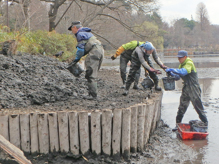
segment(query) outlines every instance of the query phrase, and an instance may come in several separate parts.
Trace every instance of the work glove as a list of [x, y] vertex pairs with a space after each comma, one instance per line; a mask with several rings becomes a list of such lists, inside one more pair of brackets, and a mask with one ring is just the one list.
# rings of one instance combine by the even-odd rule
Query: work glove
[[168, 68], [164, 70], [168, 73], [173, 71], [173, 69], [172, 68]]
[[163, 70], [167, 69], [168, 67], [163, 64], [161, 67]]
[[68, 65], [67, 69], [68, 68], [69, 68], [74, 65], [77, 64], [78, 61], [74, 60]]
[[117, 58], [113, 55], [112, 57], [111, 55], [111, 59], [114, 60]]
[[157, 74], [161, 74], [163, 73], [159, 70], [157, 70], [151, 67], [149, 71], [152, 72], [153, 72]]

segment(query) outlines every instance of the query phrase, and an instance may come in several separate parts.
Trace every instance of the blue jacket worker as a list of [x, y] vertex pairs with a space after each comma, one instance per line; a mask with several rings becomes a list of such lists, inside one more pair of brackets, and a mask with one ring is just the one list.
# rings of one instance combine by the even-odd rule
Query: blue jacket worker
[[97, 98], [97, 73], [101, 66], [104, 54], [104, 50], [102, 45], [100, 41], [96, 39], [96, 37], [91, 33], [91, 29], [87, 27], [82, 27], [80, 20], [75, 22], [72, 22], [71, 26], [67, 29], [70, 31], [74, 34], [77, 40], [77, 44], [76, 49], [77, 47], [76, 58], [68, 65], [76, 64], [83, 56], [87, 55], [85, 59], [85, 66], [86, 70], [85, 77], [87, 79], [88, 83], [88, 96], [84, 96], [83, 98], [87, 99], [92, 100]]
[[[180, 50], [177, 56], [180, 63], [179, 68], [177, 69], [171, 68], [167, 68], [165, 71], [175, 77], [175, 80], [179, 80], [181, 77], [184, 82], [184, 84], [182, 89], [182, 93], [180, 98], [180, 102], [176, 118], [176, 123], [181, 123], [181, 122], [190, 102], [191, 101], [202, 122], [204, 122], [206, 126], [208, 125], [208, 121], [206, 116], [204, 112], [204, 108], [201, 99], [201, 89], [198, 80], [197, 72], [194, 64], [192, 60], [188, 57], [188, 53], [184, 50]], [[177, 129], [173, 129], [173, 131], [175, 130]]]

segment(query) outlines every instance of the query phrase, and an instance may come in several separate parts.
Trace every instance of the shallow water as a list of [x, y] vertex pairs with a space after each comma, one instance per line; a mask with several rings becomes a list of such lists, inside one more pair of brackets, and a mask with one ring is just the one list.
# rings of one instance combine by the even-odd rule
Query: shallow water
[[[219, 79], [211, 79], [208, 78], [204, 79], [198, 79], [202, 90], [202, 98], [204, 106], [209, 123], [208, 130], [209, 134], [206, 140], [194, 140], [188, 141], [190, 140], [181, 141], [185, 144], [193, 148], [198, 153], [197, 158], [197, 163], [209, 163], [211, 164], [218, 163], [219, 157], [219, 141], [218, 143], [219, 128]], [[176, 84], [176, 90], [172, 91], [164, 91], [162, 103], [162, 114], [161, 118], [172, 128], [176, 127], [175, 126], [175, 119], [178, 108], [180, 95], [181, 95], [182, 81], [178, 81]], [[183, 123], [187, 123], [191, 120], [199, 119], [198, 115], [194, 109], [191, 102], [182, 121]]]

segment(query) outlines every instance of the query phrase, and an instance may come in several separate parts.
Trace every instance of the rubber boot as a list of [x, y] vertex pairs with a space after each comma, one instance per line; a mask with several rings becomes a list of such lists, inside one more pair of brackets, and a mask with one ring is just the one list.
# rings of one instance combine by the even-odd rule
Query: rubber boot
[[157, 79], [155, 79], [154, 81], [155, 87], [156, 92], [157, 91], [161, 91], [162, 90], [161, 87], [158, 86], [158, 84], [159, 80]]
[[83, 96], [83, 98], [89, 100], [93, 100], [97, 99], [97, 82], [88, 82], [88, 89], [89, 95], [87, 96]]
[[137, 89], [136, 90], [140, 89], [138, 86], [138, 80], [135, 80], [134, 84], [133, 89]]
[[176, 127], [171, 130], [174, 132], [176, 132], [178, 129], [177, 125]]
[[135, 79], [133, 89], [137, 89], [136, 90], [140, 89], [138, 86], [140, 75], [140, 71], [138, 71], [135, 76]]
[[124, 89], [125, 89], [125, 85], [126, 81], [125, 79], [127, 78], [123, 77], [122, 76], [122, 81], [123, 85], [119, 88]]
[[127, 81], [123, 80], [123, 85], [119, 88], [124, 89], [125, 89], [126, 82]]
[[129, 92], [129, 90], [125, 90], [122, 95], [125, 96], [127, 96]]

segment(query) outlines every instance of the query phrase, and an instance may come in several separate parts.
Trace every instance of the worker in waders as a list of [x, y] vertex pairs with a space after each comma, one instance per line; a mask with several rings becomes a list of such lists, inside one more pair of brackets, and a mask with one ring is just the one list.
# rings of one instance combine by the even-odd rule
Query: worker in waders
[[[127, 64], [130, 60], [131, 62], [131, 56], [136, 47], [146, 42], [132, 41], [127, 43], [122, 45], [122, 46], [117, 49], [116, 54], [115, 54], [110, 58], [113, 60], [115, 60], [119, 55], [120, 57], [120, 73], [122, 80], [123, 86], [121, 88], [125, 89], [126, 78], [126, 74]], [[140, 76], [141, 69], [139, 68], [140, 69], [136, 72], [134, 85], [133, 88], [134, 89], [139, 89], [138, 84]]]
[[136, 73], [140, 69], [141, 65], [148, 71], [150, 77], [153, 81], [155, 85], [155, 90], [160, 91], [161, 91], [161, 89], [158, 85], [159, 80], [157, 74], [161, 74], [162, 73], [158, 70], [154, 69], [152, 62], [150, 59], [150, 55], [151, 53], [155, 61], [162, 69], [166, 69], [167, 67], [162, 63], [160, 59], [157, 55], [155, 47], [153, 46], [151, 42], [147, 42], [143, 44], [135, 48], [135, 49], [133, 52], [131, 60], [131, 64], [129, 73], [125, 88], [125, 90], [123, 94], [124, 96], [128, 95], [128, 92], [132, 83], [134, 82]]
[[[191, 101], [202, 122], [204, 122], [207, 127], [208, 125], [208, 121], [206, 116], [204, 112], [204, 108], [201, 99], [201, 89], [198, 80], [197, 72], [194, 64], [192, 60], [188, 57], [188, 53], [184, 50], [180, 50], [177, 56], [180, 63], [179, 67], [178, 69], [170, 68], [166, 69], [165, 71], [175, 77], [175, 80], [179, 80], [181, 77], [184, 82], [182, 93], [180, 98], [180, 102], [176, 118], [176, 123], [181, 123], [181, 122], [190, 102]], [[177, 131], [177, 128], [174, 128], [173, 131]]]
[[76, 48], [77, 48], [76, 57], [69, 65], [69, 67], [70, 67], [78, 62], [83, 56], [87, 55], [85, 59], [85, 69], [86, 67], [85, 78], [87, 79], [88, 83], [88, 96], [83, 96], [84, 99], [87, 99], [92, 100], [97, 98], [97, 74], [102, 62], [104, 54], [104, 50], [102, 45], [100, 41], [96, 39], [96, 37], [91, 33], [91, 29], [87, 27], [82, 27], [80, 21], [76, 21], [78, 22], [72, 22], [71, 26], [67, 29], [70, 31], [74, 34], [75, 34], [77, 41], [78, 42]]

